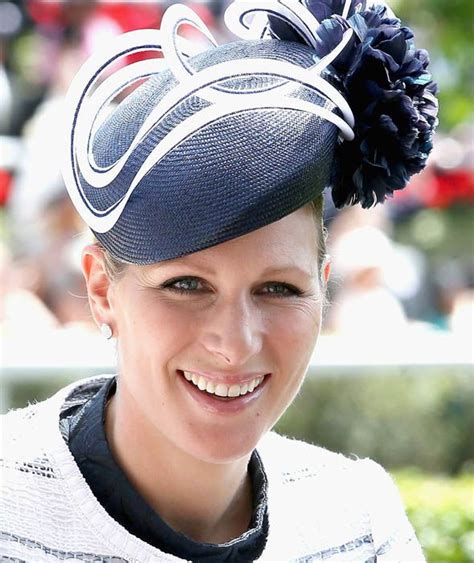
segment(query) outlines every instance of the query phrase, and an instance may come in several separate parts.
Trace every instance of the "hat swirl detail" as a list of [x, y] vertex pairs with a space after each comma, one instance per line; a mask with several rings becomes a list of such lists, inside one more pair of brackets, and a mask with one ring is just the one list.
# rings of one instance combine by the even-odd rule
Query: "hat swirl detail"
[[[69, 119], [66, 126], [69, 133], [64, 175], [71, 198], [82, 217], [95, 232], [105, 233], [114, 227], [136, 187], [156, 164], [182, 142], [215, 121], [240, 112], [262, 109], [290, 109], [309, 113], [328, 120], [338, 127], [345, 138], [352, 138], [354, 121], [351, 109], [339, 91], [321, 76], [326, 66], [321, 64], [306, 68], [284, 61], [255, 58], [218, 63], [198, 71], [187, 64], [187, 59], [203, 50], [176, 35], [182, 23], [190, 24], [200, 31], [215, 45], [215, 41], [205, 25], [192, 10], [181, 5], [173, 5], [165, 12], [161, 30], [142, 30], [126, 33], [116, 38], [105, 51], [92, 56], [81, 69], [70, 87], [67, 99]], [[165, 94], [148, 115], [122, 154], [114, 162], [105, 164], [97, 162], [94, 152], [94, 140], [103, 120], [104, 110], [116, 96], [133, 83], [163, 71], [169, 67], [177, 84]], [[114, 199], [102, 197], [100, 206], [96, 202], [95, 190], [106, 190], [118, 182], [134, 153], [142, 150], [153, 129], [183, 102], [195, 95], [209, 103], [170, 130], [148, 153], [130, 181], [114, 191]], [[142, 51], [159, 51], [164, 53], [164, 59], [154, 59], [138, 62], [116, 71], [97, 87], [101, 74], [122, 57]], [[242, 93], [219, 86], [231, 79], [255, 76], [272, 76], [270, 87]], [[294, 90], [303, 86], [323, 95], [341, 110], [342, 117], [330, 109], [293, 95]], [[275, 86], [275, 79], [282, 83]]]

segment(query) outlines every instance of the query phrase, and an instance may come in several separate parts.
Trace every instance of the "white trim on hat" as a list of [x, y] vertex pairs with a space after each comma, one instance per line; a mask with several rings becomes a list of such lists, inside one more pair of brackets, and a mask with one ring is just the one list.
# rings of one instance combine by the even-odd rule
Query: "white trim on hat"
[[[350, 37], [349, 33], [345, 34], [341, 43], [332, 53], [308, 69], [285, 61], [258, 58], [226, 61], [198, 71], [186, 64], [186, 57], [202, 52], [202, 46], [195, 46], [177, 35], [178, 28], [184, 23], [192, 25], [202, 32], [215, 45], [214, 39], [202, 20], [188, 8], [174, 4], [164, 15], [162, 30], [139, 30], [126, 33], [112, 40], [106, 49], [90, 57], [77, 74], [67, 95], [66, 129], [68, 133], [63, 174], [71, 199], [85, 222], [95, 231], [101, 233], [107, 232], [115, 225], [133, 191], [146, 173], [174, 148], [190, 136], [216, 120], [238, 112], [279, 108], [299, 110], [321, 117], [337, 126], [345, 139], [352, 140], [354, 118], [350, 107], [341, 93], [320, 75], [345, 46]], [[129, 85], [162, 70], [165, 66], [169, 66], [179, 84], [166, 93], [146, 119], [122, 156], [109, 166], [101, 167], [96, 163], [92, 149], [94, 137], [101, 123], [100, 117], [109, 102]], [[179, 104], [194, 94], [212, 103], [186, 119], [166, 135], [149, 154], [125, 192], [119, 195], [116, 202], [106, 209], [97, 209], [87, 198], [80, 180], [80, 175], [92, 188], [105, 189], [117, 178], [131, 154], [155, 126]], [[234, 78], [256, 75], [269, 76], [282, 80], [282, 85], [261, 91], [243, 93], [217, 87], [222, 82]], [[114, 73], [93, 91], [103, 72], [120, 58], [143, 51], [163, 51], [166, 59], [154, 59], [135, 63]], [[291, 12], [293, 20], [301, 17], [302, 25], [319, 24], [306, 8], [288, 0], [271, 1], [257, 4], [278, 5], [285, 14]], [[331, 110], [289, 95], [298, 87], [306, 87], [323, 95], [342, 112], [342, 118]], [[236, 0], [236, 4], [248, 7], [248, 3]]]

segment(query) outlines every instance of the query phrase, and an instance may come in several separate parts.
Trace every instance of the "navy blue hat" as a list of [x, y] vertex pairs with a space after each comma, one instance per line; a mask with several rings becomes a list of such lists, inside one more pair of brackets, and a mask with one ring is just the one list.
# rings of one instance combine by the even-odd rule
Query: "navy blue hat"
[[[65, 182], [74, 204], [101, 244], [118, 260], [139, 264], [148, 264], [182, 256], [230, 240], [281, 219], [317, 197], [330, 184], [339, 204], [362, 202], [366, 207], [405, 185], [410, 175], [425, 165], [436, 117], [434, 92], [429, 92], [425, 60], [414, 69], [414, 54], [409, 61], [414, 93], [408, 108], [407, 84], [399, 105], [417, 112], [418, 120], [429, 124], [417, 137], [425, 153], [416, 145], [416, 155], [397, 155], [393, 166], [386, 157], [382, 164], [371, 159], [369, 141], [359, 138], [368, 121], [367, 103], [375, 104], [373, 91], [357, 102], [366, 109], [363, 121], [351, 110], [351, 85], [346, 87], [337, 62], [342, 61], [355, 75], [351, 65], [361, 54], [360, 25], [368, 20], [366, 35], [372, 23], [406, 30], [383, 11], [372, 9], [351, 14], [352, 2], [346, 2], [340, 14], [319, 22], [314, 6], [319, 2], [272, 1], [256, 2], [236, 0], [226, 12], [226, 23], [245, 40], [205, 49], [180, 38], [176, 33], [183, 22], [196, 26], [213, 42], [212, 36], [192, 10], [180, 5], [172, 5], [165, 13], [160, 30], [141, 30], [119, 36], [104, 52], [93, 56], [80, 70], [68, 93], [68, 137], [64, 171]], [[145, 60], [116, 70], [100, 83], [102, 72], [119, 59], [136, 51], [162, 51], [165, 58]], [[148, 79], [110, 113], [110, 102], [134, 81]], [[389, 91], [392, 107], [398, 90], [394, 85], [380, 85], [382, 92]], [[360, 155], [348, 154], [345, 145], [358, 144]], [[422, 110], [434, 115], [431, 125]], [[247, 14], [258, 12], [249, 25]], [[383, 47], [395, 40], [390, 33]], [[394, 142], [386, 147], [392, 155]], [[375, 95], [386, 99], [378, 89]]]

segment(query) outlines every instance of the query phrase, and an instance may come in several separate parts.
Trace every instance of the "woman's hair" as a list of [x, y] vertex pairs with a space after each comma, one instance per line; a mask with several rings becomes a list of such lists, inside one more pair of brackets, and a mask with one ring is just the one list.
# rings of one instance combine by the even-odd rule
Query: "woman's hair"
[[[321, 281], [323, 281], [322, 275], [325, 261], [327, 254], [326, 247], [327, 231], [324, 225], [324, 200], [322, 194], [310, 202], [314, 215], [316, 227], [318, 250], [318, 263]], [[97, 239], [94, 243], [102, 250], [104, 258], [105, 269], [108, 276], [111, 281], [117, 281], [125, 272], [128, 263], [117, 259], [108, 251], [104, 247]]]

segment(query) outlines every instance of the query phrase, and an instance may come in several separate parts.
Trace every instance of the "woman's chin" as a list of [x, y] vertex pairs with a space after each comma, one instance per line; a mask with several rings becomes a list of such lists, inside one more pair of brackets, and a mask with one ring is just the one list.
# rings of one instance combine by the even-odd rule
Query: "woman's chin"
[[186, 451], [194, 457], [204, 462], [216, 464], [223, 464], [235, 462], [244, 458], [249, 458], [252, 452], [257, 445], [261, 436], [256, 434], [251, 436], [229, 436], [228, 432], [219, 436], [215, 434], [206, 437], [193, 440], [193, 443], [186, 447]]

